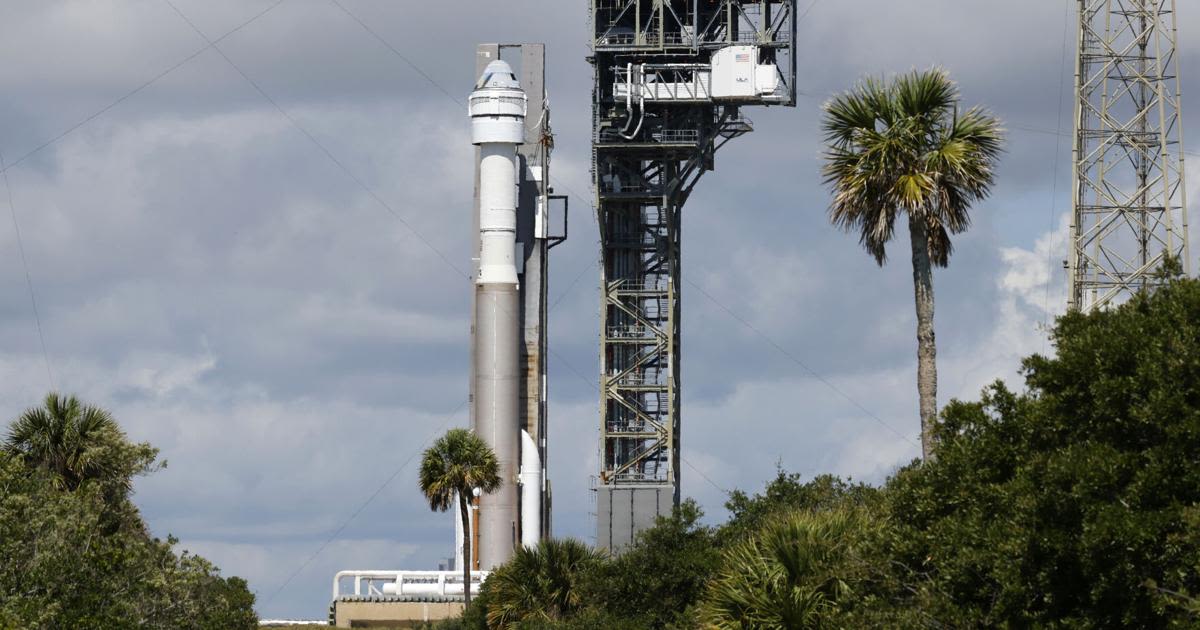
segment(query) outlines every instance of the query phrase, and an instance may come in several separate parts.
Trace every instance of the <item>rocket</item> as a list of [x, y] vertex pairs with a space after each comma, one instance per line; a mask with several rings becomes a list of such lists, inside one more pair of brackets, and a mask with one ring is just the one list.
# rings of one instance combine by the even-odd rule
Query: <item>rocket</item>
[[502, 485], [497, 491], [479, 496], [473, 526], [478, 543], [478, 569], [488, 571], [509, 560], [517, 544], [535, 545], [541, 537], [542, 468], [535, 442], [521, 427], [520, 396], [523, 383], [520, 360], [523, 320], [517, 265], [518, 247], [517, 236], [518, 146], [525, 144], [525, 119], [529, 101], [510, 65], [498, 59], [488, 64], [468, 100], [473, 144], [479, 147], [478, 272], [473, 284], [475, 293], [472, 415], [474, 431], [491, 447], [497, 457]]

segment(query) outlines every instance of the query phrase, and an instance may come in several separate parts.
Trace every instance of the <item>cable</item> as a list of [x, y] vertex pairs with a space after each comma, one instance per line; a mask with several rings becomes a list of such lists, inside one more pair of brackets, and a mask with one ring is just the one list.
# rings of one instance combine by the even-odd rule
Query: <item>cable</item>
[[[594, 382], [585, 376], [570, 363], [552, 349], [549, 349], [550, 354], [557, 359], [573, 373], [583, 381], [587, 383], [599, 394], [601, 388]], [[710, 478], [692, 464], [680, 453], [679, 454], [681, 461], [698, 474], [718, 491], [727, 496], [730, 492], [718, 485]]]
[[[430, 84], [458, 106], [461, 107], [465, 105], [459, 98], [455, 96], [428, 73], [400, 51], [338, 0], [328, 0], [334, 6], [344, 13], [356, 23], [367, 33], [416, 72]], [[555, 186], [563, 189], [572, 195], [579, 201], [589, 206], [595, 211], [594, 205], [562, 182], [557, 180], [552, 175], [551, 183]]]
[[[1014, 129], [1027, 132], [1049, 135], [1056, 135], [1069, 138], [1073, 138], [1075, 133], [1058, 130], [1058, 131], [1029, 125], [1015, 124], [1009, 124], [1008, 127]], [[1200, 152], [1184, 150], [1180, 151], [1185, 155], [1196, 157], [1200, 157]]]
[[804, 12], [799, 15], [796, 19], [797, 24], [803, 21], [817, 4], [821, 1], [819, 0], [812, 0], [812, 1], [805, 10]]
[[3, 154], [0, 152], [0, 173], [2, 173], [19, 253], [25, 274], [28, 291], [46, 371], [51, 392], [56, 388], [46, 345], [33, 282], [19, 225], [10, 181]]
[[[845, 393], [789, 353], [771, 339], [734, 313], [693, 282], [688, 282], [724, 310], [749, 327], [802, 367], [807, 370], [820, 381], [848, 400], [867, 415], [915, 447], [916, 443], [883, 421]], [[458, 105], [463, 104], [432, 77], [399, 51], [355, 14], [350, 11], [337, 0], [328, 0], [358, 24], [370, 35], [417, 72], [431, 84]], [[551, 354], [557, 358], [575, 374], [598, 389], [597, 385], [593, 383], [551, 349]], [[820, 0], [814, 0], [797, 20], [802, 20]], [[572, 288], [582, 275], [582, 272], [570, 285]], [[569, 192], [579, 196], [566, 186], [560, 186]], [[563, 299], [561, 295], [555, 305]], [[719, 486], [712, 484], [720, 490]]]
[[282, 591], [314, 560], [373, 502], [426, 447], [439, 434], [445, 429], [459, 412], [466, 406], [469, 401], [465, 399], [455, 410], [450, 413], [439, 427], [365, 500], [358, 507], [322, 544], [319, 548], [300, 565], [263, 603], [264, 605], [270, 602]]
[[[1060, 72], [1060, 82], [1057, 125], [1058, 129], [1055, 140], [1055, 150], [1052, 171], [1052, 186], [1048, 211], [1049, 217], [1048, 233], [1053, 245], [1053, 237], [1055, 230], [1055, 205], [1057, 197], [1062, 138], [1062, 120], [1065, 100], [1064, 93], [1066, 86], [1066, 72], [1070, 19], [1070, 3], [1064, 3], [1064, 22]], [[1051, 245], [1048, 249], [1046, 258], [1048, 275], [1044, 291], [1043, 317], [1047, 317], [1050, 312], [1049, 304], [1050, 288], [1053, 276], [1053, 257], [1054, 249]], [[1042, 353], [1046, 352], [1047, 337], [1042, 338]], [[1043, 327], [1048, 323], [1043, 319]]]
[[731, 492], [715, 483], [715, 482], [704, 473], [685, 458], [681, 454], [679, 459], [706, 481], [714, 488], [723, 494], [729, 496]]
[[[1033, 133], [1049, 135], [1056, 135], [1069, 138], [1074, 138], [1074, 133], [1065, 131], [1061, 129], [1055, 130], [1030, 125], [1009, 123], [1005, 126], [1010, 129]], [[820, 100], [830, 98], [835, 95], [831, 93], [821, 94], [816, 94], [797, 91], [797, 95], [816, 100]], [[1200, 157], [1200, 152], [1184, 150], [1180, 152], [1187, 156]]]
[[[236, 64], [216, 43], [212, 41], [170, 0], [162, 0], [202, 38], [269, 103], [362, 189], [400, 222], [423, 243], [459, 274], [469, 279], [470, 275], [460, 269], [362, 181], [342, 162], [281, 106], [255, 81]], [[469, 401], [463, 401], [446, 419], [423, 445], [415, 451], [324, 541], [263, 603], [269, 603], [281, 592], [349, 526], [416, 457], [429, 442], [448, 425], [453, 418]]]
[[328, 0], [359, 25], [364, 30], [398, 57], [452, 101], [461, 107], [464, 103], [436, 81], [428, 74], [393, 46], [356, 15], [337, 0]]
[[576, 276], [567, 287], [548, 308], [548, 313], [555, 309], [571, 291], [578, 282], [598, 264], [594, 261], [588, 265], [578, 274]]
[[215, 42], [210, 39], [170, 0], [162, 0], [203, 39], [269, 103], [322, 152], [348, 177], [375, 201], [379, 205], [392, 215], [420, 241], [440, 258], [452, 269], [465, 278], [470, 279], [471, 275], [462, 270], [415, 228], [410, 224], [393, 208], [369, 187], [311, 133], [303, 126], [227, 55]]
[[277, 0], [273, 4], [219, 37], [193, 53], [99, 110], [71, 126], [61, 133], [43, 143], [0, 170], [5, 171], [24, 162], [34, 155], [57, 142], [116, 107], [133, 96], [139, 93], [199, 56], [206, 51], [259, 19], [287, 0]]

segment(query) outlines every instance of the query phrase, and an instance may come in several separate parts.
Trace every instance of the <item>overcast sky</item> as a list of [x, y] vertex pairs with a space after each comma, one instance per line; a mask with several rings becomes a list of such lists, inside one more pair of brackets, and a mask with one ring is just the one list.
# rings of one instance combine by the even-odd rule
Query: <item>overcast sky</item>
[[[469, 283], [457, 269], [470, 268], [472, 152], [462, 100], [472, 87], [476, 42], [545, 42], [557, 145], [552, 172], [559, 190], [575, 194], [571, 240], [553, 252], [551, 267], [551, 456], [555, 534], [592, 540], [597, 433], [598, 245], [589, 192], [590, 81], [585, 0], [462, 0], [455, 2], [337, 0], [410, 62], [405, 61], [330, 0], [170, 0], [106, 0], [5, 0], [0, 9], [0, 141], [11, 190], [46, 341], [43, 355], [13, 223], [0, 189], [0, 413], [13, 417], [53, 387], [112, 409], [133, 438], [158, 445], [170, 467], [138, 483], [136, 497], [153, 529], [251, 582], [262, 615], [320, 618], [326, 615], [331, 577], [338, 569], [429, 568], [452, 553], [452, 516], [430, 513], [417, 491], [414, 458], [435, 433], [466, 424]], [[877, 483], [918, 453], [913, 297], [904, 235], [884, 270], [826, 220], [828, 194], [819, 181], [818, 109], [828, 94], [848, 88], [858, 77], [942, 65], [960, 82], [966, 104], [985, 104], [1003, 119], [1011, 133], [994, 197], [973, 210], [974, 228], [958, 240], [951, 268], [935, 275], [941, 399], [972, 396], [995, 377], [1015, 380], [1020, 356], [1044, 350], [1044, 323], [1064, 306], [1063, 242], [1070, 178], [1070, 129], [1071, 71], [1062, 46], [1074, 38], [1070, 0], [819, 0], [799, 27], [799, 106], [751, 111], [758, 131], [725, 147], [684, 210], [683, 493], [700, 501], [712, 521], [723, 519], [723, 490], [760, 488], [777, 464], [808, 476], [825, 471]], [[1198, 85], [1200, 7], [1182, 2], [1184, 85]], [[210, 49], [205, 44], [263, 14]], [[353, 519], [349, 519], [388, 478], [392, 481]], [[1195, 98], [1184, 118], [1199, 130]]]

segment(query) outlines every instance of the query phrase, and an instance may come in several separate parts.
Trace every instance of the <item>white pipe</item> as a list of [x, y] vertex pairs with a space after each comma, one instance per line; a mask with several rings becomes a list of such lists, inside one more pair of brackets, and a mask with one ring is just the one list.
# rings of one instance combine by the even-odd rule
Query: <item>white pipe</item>
[[542, 489], [542, 472], [541, 459], [535, 442], [527, 431], [521, 430], [521, 544], [527, 548], [535, 548], [541, 539]]
[[[458, 505], [457, 493], [454, 500], [454, 506], [451, 510], [454, 514], [453, 518], [455, 529], [454, 558], [454, 569], [461, 573], [462, 569], [465, 564], [463, 553], [464, 532], [461, 515], [456, 508]], [[468, 525], [474, 522], [475, 510], [473, 506], [469, 504], [468, 509]], [[478, 555], [478, 550], [473, 550], [473, 554]]]
[[627, 139], [630, 138], [624, 134], [629, 132], [629, 126], [634, 124], [634, 64], [630, 63], [625, 65], [625, 125], [620, 132], [620, 137]]
[[[332, 598], [336, 600], [346, 596], [356, 596], [361, 597], [380, 594], [391, 595], [428, 595], [463, 596], [462, 571], [411, 571], [367, 570], [348, 570], [338, 572], [333, 579]], [[489, 572], [483, 571], [471, 571], [472, 591], [477, 592], [480, 585], [487, 579]], [[340, 581], [345, 578], [353, 578], [354, 587], [353, 592], [343, 593]]]

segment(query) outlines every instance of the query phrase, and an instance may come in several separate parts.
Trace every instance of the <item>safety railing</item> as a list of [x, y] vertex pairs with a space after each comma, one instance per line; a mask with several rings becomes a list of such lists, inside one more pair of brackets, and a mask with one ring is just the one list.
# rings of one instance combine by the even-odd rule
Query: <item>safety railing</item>
[[[463, 571], [402, 571], [380, 570], [350, 570], [338, 572], [333, 578], [332, 595], [335, 601], [349, 597], [363, 598], [380, 597], [423, 597], [453, 600], [461, 600], [464, 596]], [[476, 591], [490, 573], [485, 571], [476, 571], [471, 573], [472, 593]]]

